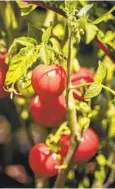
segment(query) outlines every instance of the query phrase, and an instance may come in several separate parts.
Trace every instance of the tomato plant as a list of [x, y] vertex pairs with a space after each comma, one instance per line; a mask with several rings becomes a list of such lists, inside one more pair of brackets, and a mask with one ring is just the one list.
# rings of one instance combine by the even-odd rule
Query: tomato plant
[[[115, 170], [114, 166], [115, 160], [114, 156], [115, 152], [114, 143], [115, 131], [114, 127], [115, 123], [115, 93], [114, 89], [115, 67], [115, 58], [114, 54], [115, 46], [114, 17], [115, 5], [110, 1], [93, 2], [73, 1], [65, 1], [58, 2], [47, 1], [19, 1], [13, 2], [1, 1], [0, 4], [0, 114], [5, 114], [9, 121], [13, 118], [13, 124], [11, 124], [12, 135], [24, 138], [24, 135], [17, 134], [15, 129], [17, 125], [21, 125], [25, 130], [25, 134], [29, 144], [22, 144], [24, 140], [20, 140], [22, 151], [29, 152], [29, 165], [36, 177], [35, 181], [37, 189], [42, 187], [37, 184], [41, 184], [40, 177], [42, 177], [43, 187], [48, 188], [51, 183], [51, 188], [75, 187], [82, 188], [109, 188], [114, 181]], [[11, 110], [14, 107], [20, 114], [16, 117]], [[10, 110], [6, 108], [7, 101], [10, 108]], [[49, 178], [53, 176], [57, 176], [57, 178]], [[61, 154], [63, 161], [59, 158]], [[19, 119], [21, 124], [17, 124]], [[12, 156], [12, 151], [8, 154]], [[14, 101], [15, 105], [11, 105]], [[35, 123], [36, 127], [32, 127]]]

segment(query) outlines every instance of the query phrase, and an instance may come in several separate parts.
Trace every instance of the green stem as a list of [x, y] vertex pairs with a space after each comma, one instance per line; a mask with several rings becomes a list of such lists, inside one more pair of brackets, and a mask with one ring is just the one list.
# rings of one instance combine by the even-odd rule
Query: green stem
[[68, 123], [68, 127], [69, 126], [71, 130], [71, 134], [70, 147], [68, 152], [64, 160], [63, 165], [67, 165], [67, 169], [63, 169], [59, 170], [59, 174], [58, 175], [55, 183], [53, 187], [54, 188], [63, 188], [65, 183], [68, 172], [71, 166], [73, 156], [76, 148], [80, 141], [80, 132], [79, 127], [77, 121], [76, 115], [76, 111], [74, 102], [73, 95], [72, 91], [70, 90], [71, 80], [70, 75], [71, 77], [71, 55], [72, 43], [72, 39], [71, 28], [69, 28], [69, 38], [68, 53], [67, 70], [68, 77], [67, 86], [66, 100], [68, 115], [68, 120], [67, 118]]
[[70, 89], [76, 89], [81, 87], [88, 86], [94, 83], [83, 83], [79, 85], [74, 85], [70, 86]]
[[115, 91], [108, 87], [104, 85], [101, 86], [106, 90], [110, 92], [115, 96]]

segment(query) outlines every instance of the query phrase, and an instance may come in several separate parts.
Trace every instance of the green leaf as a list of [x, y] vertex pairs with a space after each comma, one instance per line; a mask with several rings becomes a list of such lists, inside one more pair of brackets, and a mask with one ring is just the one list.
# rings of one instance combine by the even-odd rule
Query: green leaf
[[115, 6], [113, 6], [108, 12], [94, 21], [93, 24], [98, 24], [104, 21], [108, 21], [106, 20], [111, 19], [111, 16], [110, 16], [113, 11], [115, 10]]
[[33, 47], [33, 49], [30, 45], [29, 47], [25, 47], [20, 50], [18, 54], [13, 57], [9, 66], [8, 72], [7, 73], [5, 82], [7, 86], [8, 85], [13, 84], [19, 79], [26, 73], [28, 68], [31, 67], [34, 62], [38, 59], [39, 53], [39, 46]]
[[33, 46], [37, 45], [37, 43], [35, 39], [28, 37], [22, 37], [15, 39], [16, 43], [17, 43], [24, 46], [31, 46], [29, 45]]
[[48, 43], [48, 41], [50, 37], [52, 31], [52, 27], [48, 27], [50, 28], [47, 28], [45, 32], [43, 33], [42, 38], [42, 42], [44, 43]]
[[90, 4], [85, 6], [78, 12], [77, 16], [80, 17], [85, 16], [89, 10], [93, 7], [93, 4]]
[[101, 83], [105, 77], [106, 75], [106, 68], [105, 64], [99, 61], [99, 65], [95, 76], [95, 81]]
[[101, 83], [96, 83], [96, 82], [92, 84], [87, 90], [84, 97], [85, 99], [89, 99], [95, 97], [96, 96], [101, 92], [102, 88], [102, 87]]
[[49, 53], [47, 44], [42, 43], [40, 47], [40, 58], [45, 64], [49, 64]]
[[85, 25], [86, 37], [86, 44], [89, 44], [95, 37], [97, 33], [98, 29], [96, 26], [90, 23], [86, 23]]
[[25, 16], [29, 14], [34, 10], [36, 9], [37, 5], [30, 4], [26, 4], [25, 2], [20, 1], [16, 1], [21, 11], [21, 16]]
[[15, 54], [16, 54], [17, 51], [19, 46], [20, 45], [28, 47], [29, 46], [33, 46], [37, 45], [37, 43], [35, 39], [28, 37], [18, 37], [20, 38], [16, 38], [10, 47], [8, 53], [10, 58]]

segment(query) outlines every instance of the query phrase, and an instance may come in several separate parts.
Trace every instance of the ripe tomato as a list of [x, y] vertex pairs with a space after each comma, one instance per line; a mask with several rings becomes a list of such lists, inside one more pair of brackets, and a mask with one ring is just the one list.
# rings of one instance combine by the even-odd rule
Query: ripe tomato
[[[73, 162], [76, 163], [80, 163], [86, 161], [87, 161], [93, 157], [97, 151], [99, 146], [99, 139], [97, 135], [93, 129], [89, 128], [88, 129], [84, 131], [82, 138], [82, 140], [78, 146], [76, 150], [73, 158]], [[69, 149], [70, 141], [70, 135], [64, 135], [60, 138], [59, 145], [60, 143], [60, 148], [61, 148], [59, 152], [62, 156], [65, 156], [67, 153]]]
[[[82, 79], [83, 80], [87, 83], [93, 82], [94, 80], [94, 76], [92, 72], [89, 68], [83, 67], [81, 67], [79, 71], [73, 74], [71, 78], [72, 84], [73, 85], [77, 85], [81, 84]], [[82, 92], [82, 89], [80, 88], [76, 89], [75, 89], [73, 94], [75, 99], [82, 100], [84, 99]]]
[[0, 98], [4, 98], [10, 95], [9, 94], [9, 93], [4, 90], [3, 87], [0, 87]]
[[57, 154], [55, 153], [50, 152], [47, 146], [43, 143], [39, 143], [35, 145], [31, 150], [29, 154], [29, 162], [30, 166], [34, 173], [35, 174], [41, 177], [49, 177], [54, 176], [58, 174], [58, 172], [57, 165], [58, 167], [61, 163], [61, 160], [57, 160]]
[[49, 66], [41, 64], [42, 65], [37, 66], [33, 71], [32, 76], [32, 81], [31, 79], [32, 85], [33, 87], [36, 93], [36, 94], [47, 97], [48, 96], [60, 96], [64, 90], [66, 86], [67, 80], [67, 76], [65, 71], [62, 67], [62, 66], [55, 64], [53, 64]]
[[3, 64], [5, 64], [5, 62], [7, 55], [7, 51], [5, 50], [2, 52], [0, 52], [0, 65]]
[[61, 97], [53, 97], [48, 101], [41, 97], [37, 96], [33, 98], [30, 104], [30, 111], [34, 120], [39, 124], [45, 127], [51, 127], [59, 125], [59, 124], [65, 120], [66, 116], [66, 109], [65, 100], [63, 95], [59, 96]]
[[4, 85], [5, 81], [5, 79], [8, 68], [7, 64], [1, 64], [0, 67], [0, 87]]

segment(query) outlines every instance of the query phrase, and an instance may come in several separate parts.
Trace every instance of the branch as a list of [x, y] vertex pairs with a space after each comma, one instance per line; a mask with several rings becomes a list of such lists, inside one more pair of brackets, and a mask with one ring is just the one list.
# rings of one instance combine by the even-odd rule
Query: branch
[[105, 44], [103, 42], [96, 38], [95, 41], [96, 44], [105, 54], [106, 55], [115, 63], [115, 56], [113, 56], [113, 55], [110, 50], [109, 50], [107, 46], [105, 46]]
[[[38, 1], [33, 1], [23, 0], [26, 2], [33, 4], [38, 5], [38, 6], [43, 8], [46, 9], [53, 11], [58, 14], [66, 18], [67, 18], [67, 17], [64, 11], [59, 8], [58, 8], [54, 5], [47, 5], [46, 3]], [[97, 46], [102, 50], [103, 50], [103, 51], [105, 54], [106, 55], [115, 63], [115, 56], [113, 56], [113, 55], [107, 46], [105, 46], [105, 44], [103, 42], [96, 38], [94, 41]]]
[[58, 8], [54, 5], [49, 5], [43, 2], [39, 1], [32, 1], [24, 0], [24, 2], [28, 2], [28, 3], [37, 5], [42, 8], [50, 10], [64, 17], [66, 17], [66, 16], [65, 12]]

